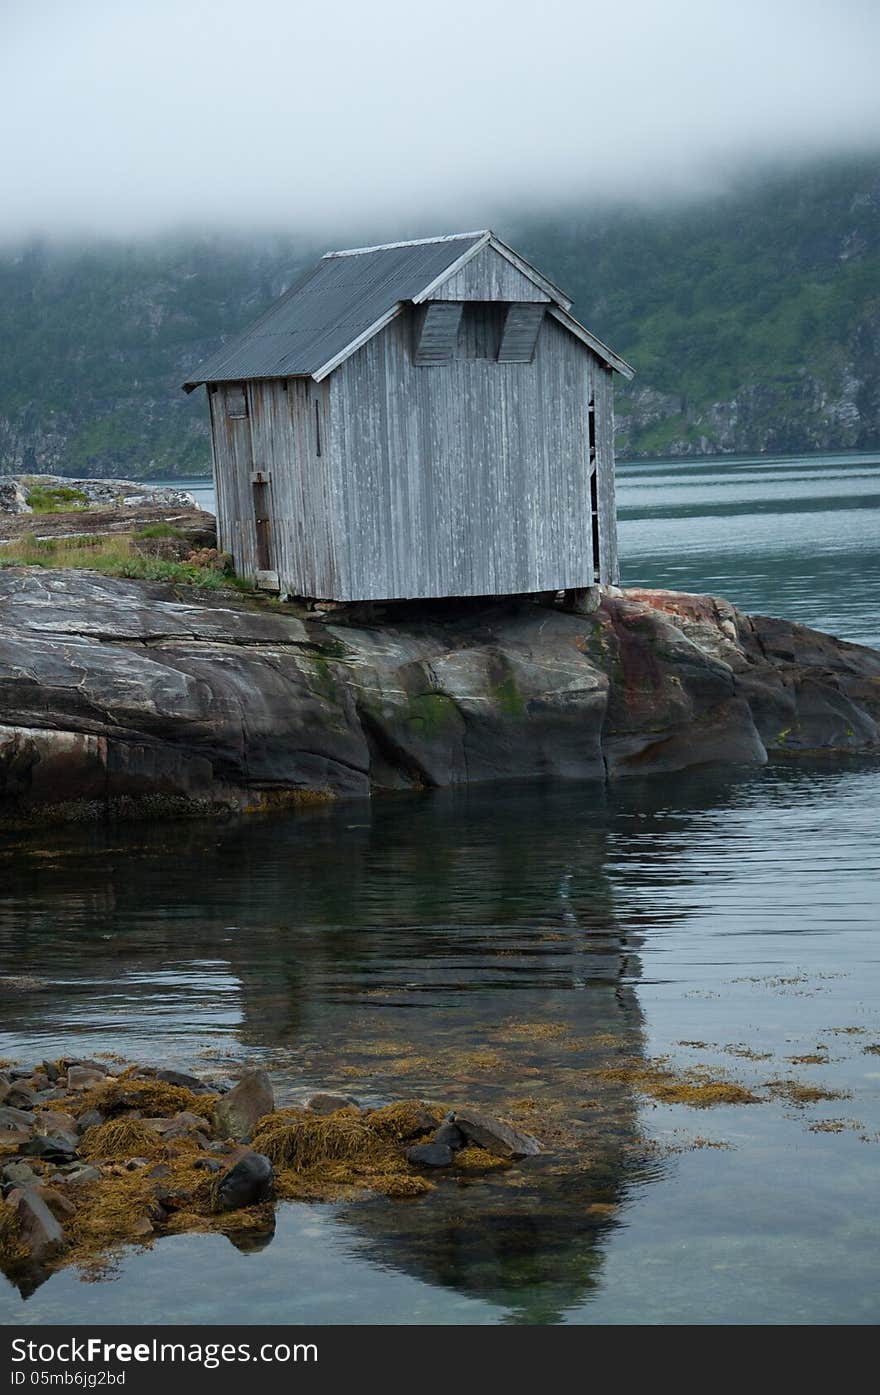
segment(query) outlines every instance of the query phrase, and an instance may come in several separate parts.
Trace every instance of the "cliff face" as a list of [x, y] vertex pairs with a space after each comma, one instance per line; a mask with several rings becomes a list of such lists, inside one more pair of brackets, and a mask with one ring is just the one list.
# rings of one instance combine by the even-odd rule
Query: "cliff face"
[[215, 596], [196, 600], [165, 585], [107, 579], [91, 573], [0, 570], [0, 713], [0, 818], [14, 824], [47, 817], [86, 819], [115, 814], [199, 813], [385, 790], [540, 777], [610, 780], [711, 762], [762, 764], [771, 753], [880, 751], [880, 654], [783, 621], [743, 616], [723, 600], [665, 592], [631, 591], [606, 597], [594, 615], [581, 616], [524, 602], [406, 612], [372, 628], [300, 618], [279, 607]]
[[836, 372], [818, 378], [805, 368], [785, 382], [771, 381], [746, 385], [725, 400], [693, 403], [646, 386], [625, 389], [618, 394], [616, 416], [617, 451], [628, 459], [650, 459], [659, 454], [671, 458], [726, 454], [776, 454], [822, 453], [875, 448], [880, 442], [880, 318], [861, 327], [877, 341], [867, 362], [848, 361]]

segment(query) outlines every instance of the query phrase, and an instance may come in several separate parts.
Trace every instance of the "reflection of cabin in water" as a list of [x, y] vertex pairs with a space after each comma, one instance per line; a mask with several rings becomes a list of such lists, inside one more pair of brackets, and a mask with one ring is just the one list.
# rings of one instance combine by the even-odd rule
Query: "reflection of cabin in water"
[[328, 254], [247, 330], [196, 370], [184, 388], [208, 385], [220, 543], [233, 556], [238, 573], [291, 594], [340, 601], [519, 594], [578, 589], [617, 580], [612, 372], [631, 377], [633, 370], [570, 315], [571, 302], [556, 286], [489, 231]]

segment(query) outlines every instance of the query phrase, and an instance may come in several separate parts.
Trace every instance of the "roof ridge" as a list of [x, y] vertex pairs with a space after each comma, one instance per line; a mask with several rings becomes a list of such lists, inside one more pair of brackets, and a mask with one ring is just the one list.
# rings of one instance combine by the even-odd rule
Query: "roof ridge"
[[324, 254], [322, 260], [331, 258], [360, 255], [372, 252], [424, 245], [491, 236], [491, 229], [480, 229], [471, 231], [374, 245], [354, 248], [329, 251]]

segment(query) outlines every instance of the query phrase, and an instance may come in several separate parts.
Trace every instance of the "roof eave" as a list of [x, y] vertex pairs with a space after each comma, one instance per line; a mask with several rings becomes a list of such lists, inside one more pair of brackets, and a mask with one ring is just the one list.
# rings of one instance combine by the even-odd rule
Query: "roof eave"
[[556, 305], [550, 305], [548, 310], [560, 323], [592, 350], [611, 368], [627, 380], [634, 379], [636, 370], [593, 334], [570, 314]]

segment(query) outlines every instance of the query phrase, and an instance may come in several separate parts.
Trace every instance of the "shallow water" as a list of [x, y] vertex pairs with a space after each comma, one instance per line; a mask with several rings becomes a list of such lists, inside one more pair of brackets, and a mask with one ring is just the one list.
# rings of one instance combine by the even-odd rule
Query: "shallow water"
[[768, 459], [764, 457], [690, 462], [646, 462], [617, 468], [622, 580], [625, 585], [649, 584], [687, 591], [707, 591], [727, 597], [745, 611], [780, 615], [860, 643], [880, 645], [880, 540], [877, 520], [880, 503], [880, 454]]
[[[118, 1321], [440, 1323], [872, 1323], [880, 1317], [880, 1222], [874, 1202], [880, 1150], [880, 940], [880, 761], [830, 761], [745, 771], [698, 771], [604, 791], [596, 786], [512, 787], [379, 799], [281, 820], [68, 832], [0, 843], [0, 1055], [30, 1060], [58, 1050], [119, 1053], [225, 1075], [245, 1059], [266, 1063], [285, 1102], [318, 1085], [343, 1088], [367, 1103], [417, 1093], [505, 1110], [533, 1108], [550, 1144], [544, 1157], [481, 1180], [447, 1182], [419, 1200], [279, 1205], [275, 1235], [259, 1253], [241, 1253], [221, 1236], [180, 1236], [124, 1257], [113, 1282], [85, 1283], [67, 1270], [24, 1299], [0, 1279], [0, 1318], [22, 1322]], [[788, 464], [621, 468], [625, 580], [724, 592], [749, 608], [789, 615], [876, 642], [877, 559], [871, 539], [871, 465], [850, 459], [791, 471]], [[651, 1102], [607, 1070], [666, 1054], [677, 1068], [707, 1065], [754, 1089], [762, 1102], [704, 1110]], [[728, 496], [746, 519], [774, 518], [769, 534], [750, 521], [738, 554], [713, 506]], [[798, 1107], [771, 1084], [782, 1078], [818, 1084], [841, 1096]], [[819, 1065], [788, 1058], [819, 1054]]]

